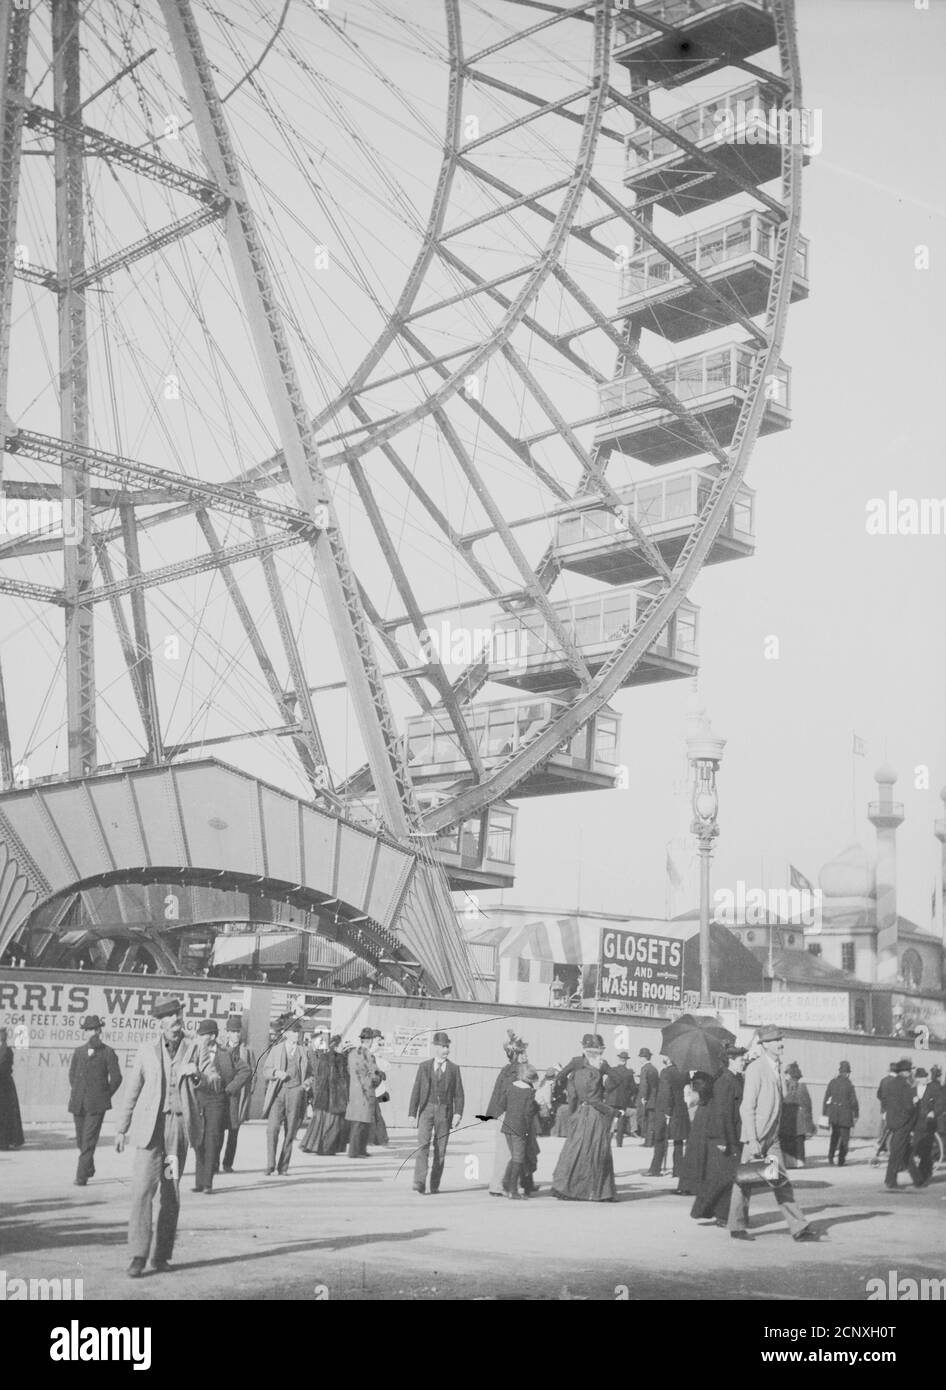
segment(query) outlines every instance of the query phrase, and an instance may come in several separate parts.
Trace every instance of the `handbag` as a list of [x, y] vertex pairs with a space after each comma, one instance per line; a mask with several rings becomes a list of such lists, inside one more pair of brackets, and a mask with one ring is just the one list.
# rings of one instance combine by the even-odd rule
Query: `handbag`
[[745, 1189], [769, 1187], [773, 1188], [781, 1185], [788, 1178], [783, 1176], [777, 1158], [773, 1155], [752, 1160], [740, 1164], [736, 1172], [734, 1180], [736, 1184]]

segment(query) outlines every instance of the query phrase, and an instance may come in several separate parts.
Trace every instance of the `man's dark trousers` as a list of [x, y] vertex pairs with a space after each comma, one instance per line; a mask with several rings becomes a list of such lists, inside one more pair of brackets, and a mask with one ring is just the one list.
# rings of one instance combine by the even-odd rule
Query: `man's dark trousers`
[[889, 1148], [889, 1159], [884, 1183], [889, 1187], [897, 1185], [897, 1178], [900, 1171], [906, 1169], [915, 1185], [919, 1185], [921, 1180], [915, 1167], [910, 1163], [911, 1143], [911, 1121], [906, 1123], [890, 1131]]
[[86, 1183], [94, 1174], [94, 1154], [104, 1118], [104, 1113], [74, 1113], [76, 1143], [79, 1150], [79, 1157], [75, 1181]]
[[433, 1143], [429, 1185], [431, 1192], [438, 1192], [444, 1165], [452, 1118], [450, 1106], [442, 1102], [438, 1104], [431, 1103], [425, 1106], [418, 1119], [417, 1142], [414, 1177], [414, 1187], [426, 1186], [429, 1153]]
[[[655, 1136], [654, 1153], [651, 1165], [648, 1171], [649, 1175], [656, 1176], [660, 1175], [666, 1159], [669, 1133], [669, 1117], [661, 1115], [657, 1117]], [[682, 1166], [683, 1150], [684, 1146], [683, 1141], [674, 1140], [673, 1144], [672, 1167], [672, 1177], [678, 1177]]]
[[828, 1158], [829, 1162], [837, 1155], [838, 1166], [844, 1166], [847, 1154], [850, 1135], [850, 1127], [831, 1124]]
[[195, 1146], [196, 1169], [195, 1176], [195, 1186], [208, 1191], [212, 1190], [214, 1174], [218, 1169], [220, 1152], [223, 1141], [224, 1130], [228, 1117], [229, 1099], [224, 1095], [205, 1100], [200, 1103], [202, 1134], [200, 1140]]

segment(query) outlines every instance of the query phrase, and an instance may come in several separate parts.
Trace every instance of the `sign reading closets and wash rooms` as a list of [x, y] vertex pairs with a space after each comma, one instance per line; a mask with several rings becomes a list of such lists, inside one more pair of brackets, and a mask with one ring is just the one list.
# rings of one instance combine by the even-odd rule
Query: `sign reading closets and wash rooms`
[[661, 1003], [671, 1007], [681, 1007], [683, 999], [683, 945], [681, 941], [655, 935], [622, 930], [605, 930], [601, 937], [599, 971], [599, 995], [605, 998], [617, 998], [637, 1003]]

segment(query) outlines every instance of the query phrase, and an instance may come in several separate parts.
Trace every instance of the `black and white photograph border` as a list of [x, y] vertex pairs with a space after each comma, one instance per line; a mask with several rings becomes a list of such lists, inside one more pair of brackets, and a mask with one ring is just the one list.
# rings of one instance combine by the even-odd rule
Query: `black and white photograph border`
[[94, 1307], [204, 1301], [634, 1301], [778, 1305], [760, 1335], [777, 1350], [793, 1318], [792, 1348], [819, 1360], [895, 1360], [893, 1304], [946, 1301], [946, 632], [932, 609], [946, 589], [946, 499], [934, 407], [941, 390], [946, 143], [937, 101], [946, 26], [941, 0], [238, 0], [0, 0], [0, 1302], [62, 1303], [52, 1360], [125, 1360], [150, 1369], [152, 1344], [80, 1345]]

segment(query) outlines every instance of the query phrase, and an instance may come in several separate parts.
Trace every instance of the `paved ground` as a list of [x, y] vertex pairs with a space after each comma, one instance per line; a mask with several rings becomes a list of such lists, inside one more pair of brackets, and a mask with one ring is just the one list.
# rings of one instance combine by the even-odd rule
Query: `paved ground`
[[411, 1190], [411, 1132], [394, 1130], [390, 1148], [373, 1150], [367, 1162], [295, 1154], [288, 1178], [263, 1177], [264, 1130], [254, 1123], [242, 1131], [236, 1174], [221, 1177], [213, 1197], [192, 1194], [193, 1156], [189, 1156], [174, 1272], [129, 1282], [125, 1242], [132, 1154], [116, 1155], [108, 1127], [97, 1155], [97, 1177], [84, 1189], [73, 1187], [74, 1150], [69, 1129], [29, 1126], [26, 1149], [0, 1155], [0, 1267], [8, 1277], [83, 1278], [85, 1299], [232, 1299], [614, 1299], [622, 1285], [631, 1299], [865, 1299], [866, 1280], [896, 1270], [902, 1278], [946, 1276], [946, 1172], [924, 1190], [890, 1194], [882, 1188], [883, 1169], [869, 1167], [870, 1144], [859, 1145], [846, 1169], [826, 1167], [824, 1139], [812, 1141], [813, 1165], [794, 1179], [798, 1200], [825, 1236], [817, 1245], [792, 1242], [771, 1198], [753, 1198], [754, 1242], [733, 1242], [725, 1231], [690, 1220], [690, 1200], [673, 1195], [674, 1181], [642, 1176], [651, 1156], [635, 1139], [616, 1152], [617, 1204], [561, 1203], [550, 1196], [547, 1184], [563, 1140], [542, 1140], [539, 1196], [515, 1204], [487, 1194], [493, 1140], [474, 1126], [453, 1136], [441, 1194], [422, 1198]]

